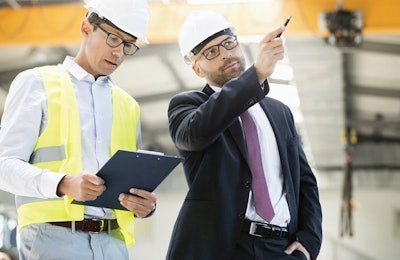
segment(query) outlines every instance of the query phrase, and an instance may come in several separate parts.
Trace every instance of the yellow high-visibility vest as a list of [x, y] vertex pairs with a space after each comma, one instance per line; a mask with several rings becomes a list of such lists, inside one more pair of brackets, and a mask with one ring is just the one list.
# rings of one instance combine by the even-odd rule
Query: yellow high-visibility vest
[[[48, 118], [46, 127], [40, 135], [29, 162], [43, 169], [48, 169], [54, 172], [65, 173], [73, 175], [82, 172], [81, 153], [81, 136], [79, 114], [77, 103], [69, 73], [59, 64], [58, 66], [46, 66], [35, 68], [41, 73], [44, 89], [47, 96], [47, 104]], [[19, 230], [28, 224], [63, 221], [78, 221], [84, 219], [84, 205], [71, 204], [72, 198], [68, 196], [58, 199], [42, 199], [20, 196], [16, 196]], [[126, 92], [116, 86], [112, 85], [112, 120], [110, 144], [110, 157], [118, 150], [136, 151], [136, 135], [140, 112], [139, 104]], [[132, 212], [120, 210], [114, 210], [121, 232], [124, 237], [126, 245], [130, 246], [134, 244], [134, 216]]]

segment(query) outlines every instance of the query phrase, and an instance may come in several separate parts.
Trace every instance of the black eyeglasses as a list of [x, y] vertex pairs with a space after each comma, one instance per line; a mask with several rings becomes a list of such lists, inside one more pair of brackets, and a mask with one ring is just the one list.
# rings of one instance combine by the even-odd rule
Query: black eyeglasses
[[230, 50], [238, 46], [237, 36], [235, 35], [226, 38], [218, 44], [211, 46], [206, 49], [202, 52], [202, 54], [206, 59], [211, 60], [219, 56], [220, 55], [220, 51], [219, 47], [221, 46], [225, 48], [226, 50]]
[[124, 54], [127, 55], [131, 56], [136, 53], [139, 49], [139, 47], [135, 44], [134, 43], [123, 40], [122, 38], [115, 34], [109, 32], [103, 28], [98, 24], [93, 24], [101, 30], [106, 34], [107, 34], [106, 43], [109, 46], [113, 48], [115, 48], [121, 45], [122, 44], [124, 44], [123, 49]]

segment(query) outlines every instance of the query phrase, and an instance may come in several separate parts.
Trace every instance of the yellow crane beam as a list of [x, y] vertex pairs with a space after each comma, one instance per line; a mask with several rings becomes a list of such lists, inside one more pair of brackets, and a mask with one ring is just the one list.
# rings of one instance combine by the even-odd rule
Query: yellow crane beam
[[[151, 17], [148, 29], [148, 38], [151, 43], [171, 43], [176, 42], [179, 28], [190, 11], [196, 9], [212, 9], [223, 13], [237, 28], [238, 34], [245, 35], [256, 35], [263, 34], [280, 25], [290, 13], [293, 17], [285, 35], [290, 36], [296, 35], [307, 36], [322, 36], [327, 34], [318, 27], [318, 16], [320, 12], [334, 11], [336, 7], [336, 0], [283, 0], [281, 1], [272, 1], [268, 3], [245, 3], [198, 5], [188, 5], [182, 1], [169, 3], [155, 2], [150, 2]], [[36, 6], [22, 7], [18, 9], [6, 8], [0, 8], [0, 46], [13, 46], [18, 45], [41, 46], [45, 45], [52, 46], [59, 46], [79, 43], [81, 39], [79, 32], [80, 24], [85, 14], [85, 9], [79, 4], [66, 4], [62, 5]], [[400, 8], [400, 3], [396, 0], [348, 0], [343, 2], [343, 9], [348, 10], [360, 11], [363, 15], [364, 26], [362, 34], [400, 34], [400, 17], [397, 12]]]

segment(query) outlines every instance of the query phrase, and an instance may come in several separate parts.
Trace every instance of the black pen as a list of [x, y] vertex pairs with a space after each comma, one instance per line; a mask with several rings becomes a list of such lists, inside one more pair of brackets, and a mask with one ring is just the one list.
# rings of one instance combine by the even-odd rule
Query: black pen
[[[292, 16], [291, 14], [290, 14], [284, 23], [285, 28], [288, 24]], [[283, 34], [281, 33], [280, 33], [276, 36], [279, 37]]]

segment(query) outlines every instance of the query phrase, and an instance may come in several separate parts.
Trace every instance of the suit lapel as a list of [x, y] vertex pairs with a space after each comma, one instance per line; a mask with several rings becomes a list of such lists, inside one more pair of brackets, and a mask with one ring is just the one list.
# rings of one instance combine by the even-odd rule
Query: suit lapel
[[271, 105], [267, 98], [264, 98], [264, 99], [260, 101], [260, 105], [266, 114], [267, 117], [270, 123], [276, 138], [277, 143], [279, 151], [282, 151], [286, 138], [281, 134], [285, 131], [280, 131], [280, 126], [284, 125], [282, 121], [281, 114], [279, 111], [276, 111], [276, 106]]
[[265, 98], [259, 103], [266, 114], [274, 132], [278, 148], [281, 163], [282, 171], [285, 181], [285, 186], [289, 185], [291, 184], [287, 182], [290, 180], [290, 171], [288, 163], [287, 152], [287, 136], [284, 134], [288, 132], [282, 128], [288, 124], [283, 120], [285, 120], [282, 116], [282, 112], [278, 111], [279, 107], [272, 104], [268, 99], [269, 98]]
[[[241, 124], [238, 118], [237, 117], [227, 129], [230, 132], [240, 151], [246, 160], [247, 160], [247, 154], [245, 141], [242, 129]], [[208, 94], [206, 95], [211, 96], [214, 92], [214, 90], [207, 84], [203, 89], [203, 93]]]
[[246, 145], [242, 128], [241, 124], [238, 118], [233, 121], [233, 122], [228, 128], [228, 129], [233, 137], [234, 140], [239, 148], [239, 149], [243, 156], [247, 161], [248, 156], [247, 155]]

